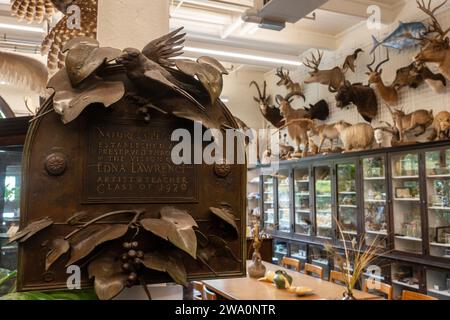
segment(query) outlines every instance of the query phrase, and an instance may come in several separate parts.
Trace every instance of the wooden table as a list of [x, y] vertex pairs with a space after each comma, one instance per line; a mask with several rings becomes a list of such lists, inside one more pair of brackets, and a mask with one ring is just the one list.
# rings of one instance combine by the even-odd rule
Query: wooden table
[[[327, 281], [318, 279], [304, 274], [282, 268], [282, 267], [267, 263], [264, 263], [267, 269], [272, 271], [285, 270], [293, 277], [293, 286], [303, 286], [311, 288], [314, 294], [303, 297], [299, 297], [294, 294], [290, 293], [286, 290], [279, 290], [272, 284], [265, 282], [260, 282], [249, 277], [218, 280], [214, 280], [204, 281], [205, 286], [211, 291], [228, 300], [341, 300], [345, 289], [344, 287]], [[360, 291], [354, 291], [355, 299], [362, 300], [380, 300], [380, 297]]]

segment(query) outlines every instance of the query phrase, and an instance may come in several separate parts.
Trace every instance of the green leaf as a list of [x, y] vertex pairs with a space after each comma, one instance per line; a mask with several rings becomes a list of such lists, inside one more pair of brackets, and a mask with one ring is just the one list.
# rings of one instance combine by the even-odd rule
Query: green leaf
[[143, 262], [143, 264], [146, 268], [162, 272], [168, 273], [171, 278], [178, 284], [185, 286], [187, 286], [187, 275], [183, 261], [181, 258], [173, 254], [169, 254], [153, 253], [150, 254], [146, 253]]

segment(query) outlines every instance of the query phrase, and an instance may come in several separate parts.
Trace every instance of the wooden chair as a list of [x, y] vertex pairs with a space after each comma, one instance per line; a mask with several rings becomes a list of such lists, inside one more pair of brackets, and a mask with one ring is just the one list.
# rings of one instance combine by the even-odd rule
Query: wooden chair
[[204, 286], [203, 292], [204, 292], [203, 296], [203, 300], [217, 300], [217, 296], [214, 292], [210, 291], [205, 287]]
[[406, 290], [403, 290], [402, 295], [402, 300], [438, 300], [438, 299], [433, 297], [415, 292], [410, 291]]
[[194, 281], [193, 283], [192, 281], [193, 291], [193, 300], [203, 300], [204, 292], [204, 287], [203, 283], [198, 281]]
[[[372, 291], [378, 292], [382, 293], [386, 295], [387, 300], [393, 300], [393, 287], [390, 285], [377, 281], [375, 281], [375, 288], [371, 288]], [[369, 292], [369, 288], [368, 284], [370, 280], [368, 279], [367, 278], [364, 282], [364, 286], [363, 291], [368, 292]]]
[[336, 284], [341, 285], [345, 285], [345, 280], [348, 275], [338, 271], [332, 270], [330, 273], [329, 281]]
[[324, 279], [324, 271], [322, 267], [306, 263], [305, 266], [305, 274], [310, 275], [317, 275], [320, 279]]
[[293, 267], [295, 271], [300, 272], [301, 270], [301, 263], [299, 260], [292, 258], [284, 257], [281, 262], [281, 266], [289, 269], [289, 267]]

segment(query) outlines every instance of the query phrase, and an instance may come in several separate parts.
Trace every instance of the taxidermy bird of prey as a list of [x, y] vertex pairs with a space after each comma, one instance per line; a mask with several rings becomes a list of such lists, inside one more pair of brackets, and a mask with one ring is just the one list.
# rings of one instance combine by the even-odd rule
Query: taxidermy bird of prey
[[48, 79], [48, 72], [46, 67], [44, 64], [37, 60], [24, 55], [13, 53], [0, 51], [0, 79], [5, 81], [10, 84], [26, 88], [44, 96], [46, 91], [46, 86]]
[[[65, 56], [62, 49], [67, 41], [74, 38], [83, 36], [90, 37], [95, 39], [97, 30], [97, 0], [14, 0], [10, 3], [13, 14], [17, 16], [20, 20], [24, 19], [29, 22], [41, 22], [45, 19], [49, 19], [54, 15], [56, 11], [60, 11], [65, 15], [51, 30], [44, 40], [42, 44], [41, 52], [43, 55], [48, 54], [48, 67], [52, 72], [56, 71], [64, 66]], [[72, 4], [78, 6], [81, 10], [81, 15], [80, 28], [69, 29], [67, 26], [68, 17], [67, 8]]]

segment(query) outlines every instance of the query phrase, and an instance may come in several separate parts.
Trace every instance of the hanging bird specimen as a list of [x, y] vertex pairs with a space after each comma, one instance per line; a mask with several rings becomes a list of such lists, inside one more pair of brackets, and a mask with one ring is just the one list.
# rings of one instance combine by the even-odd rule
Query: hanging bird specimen
[[355, 73], [356, 67], [356, 61], [360, 53], [365, 52], [360, 48], [359, 48], [355, 50], [355, 52], [351, 55], [347, 56], [343, 65], [342, 69], [345, 74], [349, 69], [354, 73]]
[[25, 88], [42, 95], [43, 96], [45, 95], [47, 80], [48, 82], [48, 71], [44, 64], [37, 60], [20, 54], [0, 51], [0, 79], [5, 81], [10, 84]]
[[[50, 19], [59, 10], [65, 15], [50, 31], [42, 43], [41, 52], [44, 55], [48, 54], [48, 59], [47, 63], [49, 70], [53, 73], [64, 66], [65, 56], [63, 52], [63, 48], [66, 42], [77, 37], [84, 37], [96, 38], [97, 26], [97, 4], [98, 0], [14, 0], [11, 4], [11, 10], [20, 20], [24, 19], [29, 22], [41, 22], [45, 19]], [[68, 24], [70, 17], [67, 8], [71, 5], [75, 5], [79, 7], [81, 12], [80, 23], [80, 27], [69, 29]]]

